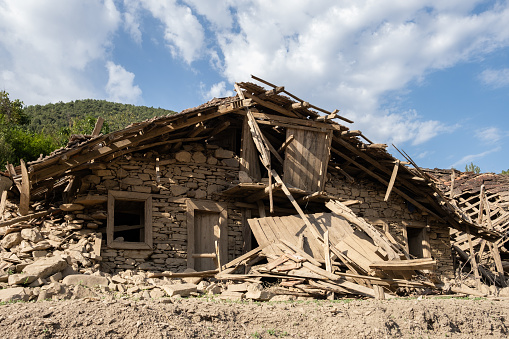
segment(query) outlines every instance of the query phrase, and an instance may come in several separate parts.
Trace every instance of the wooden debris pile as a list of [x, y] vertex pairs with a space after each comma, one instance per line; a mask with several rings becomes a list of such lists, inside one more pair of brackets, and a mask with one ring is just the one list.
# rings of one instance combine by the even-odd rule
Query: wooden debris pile
[[476, 223], [488, 230], [498, 231], [503, 236], [496, 241], [492, 242], [458, 230], [451, 230], [451, 244], [457, 255], [460, 270], [468, 274], [473, 272], [479, 286], [482, 280], [485, 284], [503, 287], [507, 286], [505, 274], [509, 267], [509, 262], [501, 259], [509, 260], [509, 252], [505, 246], [509, 240], [509, 176], [490, 173], [477, 174], [472, 172], [462, 172], [455, 170], [445, 170], [436, 169], [425, 171], [433, 177], [437, 187], [462, 211], [465, 219]]
[[[310, 229], [299, 216], [271, 217], [250, 219], [249, 224], [260, 246], [222, 267], [222, 271], [215, 275], [216, 279], [256, 281], [263, 278], [280, 280], [277, 294], [309, 295], [315, 297], [333, 297], [332, 293], [343, 296], [350, 296], [354, 295], [382, 299], [392, 298], [399, 287], [408, 288], [429, 289], [437, 288], [428, 276], [420, 271], [432, 269], [437, 262], [431, 258], [411, 259], [395, 242], [362, 219], [354, 215], [349, 208], [338, 201], [331, 201], [326, 205], [334, 213], [320, 213], [307, 216], [314, 230]], [[267, 264], [256, 264], [264, 259], [268, 260]], [[312, 233], [319, 234], [316, 238]]]

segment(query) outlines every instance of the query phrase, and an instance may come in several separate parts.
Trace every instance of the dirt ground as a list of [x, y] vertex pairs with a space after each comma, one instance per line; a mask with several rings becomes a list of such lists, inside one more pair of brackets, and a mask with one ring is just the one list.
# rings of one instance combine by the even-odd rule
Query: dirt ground
[[384, 301], [372, 300], [361, 300], [261, 302], [237, 302], [193, 298], [173, 299], [165, 298], [160, 300], [138, 301], [130, 299], [76, 300], [32, 302], [0, 305], [0, 333], [7, 338], [151, 338], [284, 338], [391, 338], [395, 337], [412, 338], [469, 338], [506, 337], [508, 332], [509, 301], [481, 299], [396, 299]]

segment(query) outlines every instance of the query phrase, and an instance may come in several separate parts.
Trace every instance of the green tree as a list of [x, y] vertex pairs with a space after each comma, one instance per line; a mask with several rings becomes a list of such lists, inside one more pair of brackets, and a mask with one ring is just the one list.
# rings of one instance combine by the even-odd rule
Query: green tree
[[8, 162], [18, 166], [20, 158], [26, 161], [31, 161], [35, 160], [41, 155], [45, 155], [49, 153], [57, 147], [58, 143], [52, 135], [41, 133], [33, 133], [27, 128], [30, 121], [29, 117], [24, 111], [23, 102], [18, 99], [11, 101], [7, 92], [3, 91], [0, 94], [0, 167], [3, 169]]
[[504, 171], [503, 169], [502, 172], [499, 174], [505, 175], [509, 175], [509, 169]]
[[472, 172], [476, 174], [479, 174], [481, 171], [480, 167], [476, 165], [472, 164], [474, 163], [472, 161], [471, 163], [466, 165], [465, 167], [465, 171], [468, 172]]

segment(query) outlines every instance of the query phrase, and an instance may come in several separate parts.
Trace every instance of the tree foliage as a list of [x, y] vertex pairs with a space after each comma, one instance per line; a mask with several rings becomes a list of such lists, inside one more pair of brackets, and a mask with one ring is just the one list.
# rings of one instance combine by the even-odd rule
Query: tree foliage
[[504, 171], [503, 169], [502, 172], [499, 174], [505, 175], [509, 175], [509, 169]]
[[39, 132], [30, 131], [28, 127], [30, 119], [24, 110], [23, 102], [18, 99], [11, 101], [7, 92], [3, 91], [0, 94], [0, 166], [3, 170], [7, 162], [18, 165], [21, 158], [27, 161], [35, 160], [42, 154], [47, 154], [59, 146], [57, 141], [53, 136]]
[[471, 163], [466, 165], [465, 167], [465, 171], [468, 172], [472, 172], [478, 174], [482, 171], [481, 170], [480, 167], [476, 165], [471, 162]]
[[142, 121], [157, 116], [161, 116], [175, 113], [174, 111], [158, 108], [117, 103], [100, 100], [87, 99], [73, 101], [66, 103], [60, 102], [53, 104], [26, 106], [25, 113], [31, 117], [29, 127], [33, 131], [44, 131], [48, 133], [54, 133], [58, 134], [62, 129], [71, 128], [75, 123], [77, 119], [82, 119], [89, 120], [93, 118], [94, 122], [99, 117], [104, 118], [108, 125], [109, 131], [115, 131], [124, 128], [132, 123]]
[[66, 145], [71, 135], [76, 134], [91, 134], [95, 126], [98, 117], [105, 119], [101, 132], [104, 134], [124, 128], [132, 123], [142, 121], [153, 117], [174, 114], [174, 111], [158, 108], [139, 106], [109, 102], [104, 100], [78, 100], [66, 103], [61, 102], [54, 104], [26, 106], [19, 99], [11, 100], [7, 92], [3, 91], [0, 94], [0, 170], [4, 169], [7, 162], [18, 165], [21, 158], [28, 162], [38, 159], [41, 154], [46, 155], [56, 149]]

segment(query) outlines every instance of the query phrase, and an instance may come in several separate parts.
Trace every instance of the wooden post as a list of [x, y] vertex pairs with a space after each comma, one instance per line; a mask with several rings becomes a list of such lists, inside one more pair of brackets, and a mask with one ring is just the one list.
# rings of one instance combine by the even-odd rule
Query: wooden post
[[105, 120], [101, 117], [98, 117], [98, 118], [95, 125], [94, 129], [92, 133], [92, 136], [97, 136], [99, 135], [103, 125], [104, 121]]
[[25, 163], [23, 159], [20, 159], [20, 164], [22, 175], [21, 194], [19, 208], [19, 212], [22, 216], [27, 215], [29, 211], [30, 197], [30, 184], [28, 172]]
[[220, 255], [220, 251], [218, 242], [216, 239], [215, 244], [215, 249], [217, 261], [218, 269], [219, 272], [223, 271], [222, 270], [222, 259]]
[[398, 160], [397, 159], [389, 182], [389, 183], [384, 200], [384, 201], [388, 201], [390, 194], [394, 185], [398, 170], [400, 161]]
[[466, 225], [466, 230], [469, 247], [470, 255], [470, 259], [475, 278], [477, 283], [477, 287], [480, 292], [481, 289], [481, 283], [480, 276], [477, 264], [475, 257], [475, 254], [472, 243], [471, 236], [468, 225]]

